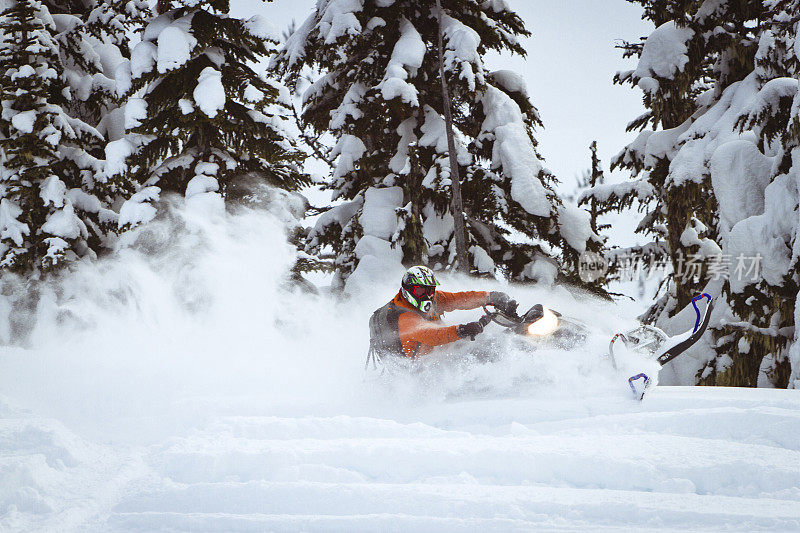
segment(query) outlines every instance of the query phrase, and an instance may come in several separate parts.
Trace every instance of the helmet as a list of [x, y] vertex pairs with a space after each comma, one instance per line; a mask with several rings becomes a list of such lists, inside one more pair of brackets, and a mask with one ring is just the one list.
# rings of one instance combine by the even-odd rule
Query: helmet
[[401, 284], [401, 294], [410, 304], [426, 314], [431, 310], [436, 287], [439, 283], [431, 269], [425, 266], [418, 265], [408, 269], [403, 276]]

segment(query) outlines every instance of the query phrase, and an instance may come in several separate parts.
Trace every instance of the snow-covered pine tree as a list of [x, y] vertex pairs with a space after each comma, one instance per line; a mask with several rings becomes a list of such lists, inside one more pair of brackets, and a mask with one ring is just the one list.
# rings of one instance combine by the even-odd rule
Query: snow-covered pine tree
[[[794, 225], [785, 221], [796, 217], [784, 208], [796, 198], [796, 185], [779, 187], [790, 178], [792, 143], [790, 109], [797, 87], [796, 59], [786, 52], [795, 37], [786, 37], [798, 14], [796, 3], [751, 1], [733, 2], [643, 2], [646, 16], [658, 26], [643, 44], [627, 45], [627, 53], [639, 56], [637, 70], [618, 75], [618, 80], [637, 84], [644, 92], [648, 113], [631, 123], [632, 128], [653, 128], [642, 132], [618, 157], [615, 164], [629, 168], [641, 177], [616, 189], [605, 199], [621, 208], [637, 197], [649, 201], [639, 229], [656, 237], [651, 247], [661, 246], [670, 254], [673, 270], [663, 296], [646, 317], [673, 331], [691, 329], [694, 313], [685, 305], [694, 292], [705, 291], [719, 298], [709, 337], [694, 350], [698, 359], [686, 358], [673, 364], [673, 382], [742, 385], [787, 385], [788, 375], [784, 349], [792, 338], [797, 282], [790, 270]], [[761, 261], [761, 272], [755, 273], [753, 267]], [[785, 38], [776, 39], [780, 28]]]
[[599, 236], [601, 232], [609, 228], [610, 224], [603, 224], [599, 223], [599, 217], [611, 211], [608, 207], [603, 206], [593, 195], [584, 195], [583, 192], [588, 189], [593, 189], [605, 183], [605, 175], [602, 169], [601, 162], [597, 154], [597, 141], [593, 141], [590, 146], [590, 167], [580, 179], [576, 193], [576, 199], [579, 206], [585, 206], [590, 215], [590, 226], [593, 232]]
[[97, 157], [103, 154], [104, 139], [98, 130], [68, 112], [82, 96], [74, 88], [82, 83], [91, 85], [91, 81], [70, 79], [76, 73], [67, 68], [69, 57], [63, 54], [58, 41], [59, 30], [46, 5], [34, 0], [20, 0], [11, 3], [0, 15], [0, 157], [0, 267], [25, 272], [51, 269], [66, 259], [95, 255], [101, 248], [109, 233], [116, 225], [118, 215], [110, 208], [121, 184], [103, 176], [103, 162]]
[[[395, 274], [403, 263], [426, 263], [438, 268], [452, 268], [455, 257], [449, 169], [437, 55], [437, 15], [434, 2], [419, 0], [369, 0], [354, 2], [322, 0], [308, 19], [290, 37], [273, 65], [284, 73], [291, 87], [310, 69], [320, 72], [320, 78], [303, 93], [303, 119], [318, 132], [331, 132], [337, 141], [333, 154], [339, 157], [329, 184], [338, 205], [321, 216], [310, 235], [309, 249], [316, 252], [329, 245], [336, 251], [336, 281], [341, 288], [345, 281]], [[574, 206], [564, 206], [551, 188], [556, 179], [542, 166], [532, 129], [542, 123], [520, 76], [508, 71], [489, 72], [482, 61], [487, 50], [525, 54], [516, 37], [528, 35], [522, 22], [504, 1], [443, 0], [443, 17], [446, 77], [451, 99], [466, 216], [468, 246], [473, 272], [492, 275], [498, 270], [512, 279], [554, 280], [559, 274], [557, 265], [574, 264], [591, 236], [587, 212]], [[574, 268], [561, 271], [562, 278], [578, 281]]]
[[[697, 5], [675, 0], [638, 0], [644, 10], [643, 19], [653, 22], [656, 28], [643, 42], [622, 44], [625, 57], [637, 56], [639, 60], [636, 70], [617, 73], [614, 81], [638, 86], [643, 92], [643, 102], [648, 112], [628, 124], [628, 131], [643, 130], [636, 139], [612, 161], [612, 168], [621, 167], [630, 169], [635, 179], [627, 184], [600, 188], [596, 198], [619, 210], [628, 209], [638, 199], [644, 214], [636, 231], [652, 238], [650, 243], [626, 250], [643, 258], [646, 263], [655, 264], [659, 255], [668, 255], [673, 269], [661, 287], [663, 295], [644, 317], [649, 322], [656, 321], [664, 315], [669, 316], [685, 307], [703, 284], [704, 273], [699, 271], [698, 276], [682, 277], [683, 265], [688, 257], [718, 252], [708, 237], [714, 237], [714, 206], [707, 177], [700, 174], [671, 179], [670, 166], [675, 155], [679, 137], [685, 130], [698, 106], [696, 98], [708, 88], [708, 78], [715, 62], [726, 63], [727, 44], [712, 33], [705, 34], [707, 27], [714, 28], [718, 19], [691, 12]], [[686, 230], [705, 235], [685, 243], [683, 237]], [[728, 30], [736, 24], [733, 18]]]
[[111, 172], [129, 172], [143, 187], [121, 213], [121, 223], [134, 225], [152, 216], [154, 211], [141, 207], [157, 197], [159, 189], [178, 192], [189, 198], [205, 199], [220, 208], [228, 183], [237, 176], [255, 176], [281, 188], [293, 190], [309, 181], [301, 166], [305, 156], [284, 131], [285, 99], [277, 85], [255, 70], [277, 42], [269, 24], [259, 16], [244, 20], [229, 16], [229, 2], [225, 0], [204, 0], [199, 2], [159, 1], [160, 15], [148, 23], [124, 70], [127, 81], [121, 89], [128, 97], [126, 108], [127, 136], [110, 146]]
[[562, 194], [562, 201], [571, 204], [576, 204], [587, 212], [589, 216], [589, 223], [592, 233], [592, 237], [586, 244], [586, 251], [593, 252], [598, 255], [587, 255], [585, 259], [595, 261], [603, 258], [608, 266], [612, 266], [610, 270], [606, 269], [602, 276], [590, 283], [585, 284], [585, 288], [599, 295], [607, 298], [613, 295], [607, 291], [608, 282], [615, 279], [615, 265], [609, 256], [610, 251], [604, 247], [609, 238], [602, 233], [611, 227], [611, 224], [599, 222], [601, 217], [616, 209], [599, 201], [596, 196], [605, 182], [605, 176], [600, 159], [597, 154], [597, 142], [593, 141], [589, 146], [590, 154], [590, 165], [576, 180], [576, 185], [573, 191]]
[[[767, 386], [800, 388], [800, 344], [797, 331], [800, 290], [800, 221], [797, 216], [800, 211], [800, 55], [800, 0], [777, 0], [765, 3], [766, 10], [759, 19], [757, 49], [749, 75], [737, 86], [731, 87], [707, 115], [722, 112], [737, 119], [732, 133], [738, 136], [724, 144], [726, 132], [717, 133], [721, 120], [707, 126], [705, 137], [719, 144], [709, 163], [714, 191], [719, 203], [721, 240], [724, 254], [734, 260], [733, 273], [722, 289], [730, 307], [720, 324], [717, 339], [717, 357], [707, 363], [700, 373], [702, 383], [724, 385]], [[750, 273], [738, 264], [738, 257], [749, 258], [747, 267], [756, 266]]]
[[605, 185], [605, 174], [600, 160], [597, 153], [597, 141], [593, 141], [590, 145], [590, 166], [578, 181], [578, 186], [571, 197], [564, 196], [568, 202], [577, 202], [578, 206], [582, 207], [589, 213], [589, 222], [593, 237], [587, 242], [586, 250], [603, 257], [607, 266], [611, 267], [606, 269], [601, 277], [587, 284], [586, 288], [601, 296], [608, 297], [613, 295], [607, 291], [608, 282], [617, 278], [616, 266], [609, 256], [609, 251], [606, 247], [609, 238], [603, 233], [611, 227], [610, 223], [601, 222], [600, 218], [615, 210], [597, 199], [595, 195], [601, 186]]
[[[790, 194], [794, 191], [795, 205], [791, 207], [794, 213], [800, 212], [800, 157], [800, 0], [783, 0], [775, 3], [772, 8], [773, 12], [785, 12], [788, 16], [782, 18], [774, 17], [780, 24], [775, 28], [776, 42], [780, 41], [784, 45], [782, 56], [789, 65], [798, 84], [793, 100], [784, 135], [784, 148], [791, 156], [791, 166], [785, 174], [790, 178], [782, 178], [781, 182]], [[798, 248], [800, 228], [794, 227], [783, 233], [784, 243], [792, 243], [792, 257], [791, 266], [785, 276], [792, 275], [794, 283], [794, 291], [783, 289], [783, 296], [791, 301], [793, 296], [792, 313], [788, 320], [794, 327], [792, 334], [783, 336], [788, 338], [790, 343], [788, 348], [776, 354], [775, 361], [779, 366], [783, 355], [788, 363], [782, 366], [783, 371], [788, 366], [789, 374], [786, 387], [800, 389], [800, 332], [798, 328], [800, 321], [800, 283], [797, 279], [799, 266], [798, 261]], [[782, 375], [775, 375], [772, 381], [780, 386]], [[779, 221], [783, 212], [771, 218], [773, 222]], [[786, 281], [784, 287], [792, 287]]]

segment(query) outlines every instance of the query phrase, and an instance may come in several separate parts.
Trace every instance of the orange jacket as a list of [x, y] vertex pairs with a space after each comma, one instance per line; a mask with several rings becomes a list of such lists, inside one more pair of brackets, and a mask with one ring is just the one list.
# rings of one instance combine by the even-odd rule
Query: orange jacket
[[404, 354], [409, 357], [415, 357], [427, 354], [436, 346], [453, 342], [459, 339], [457, 332], [457, 326], [445, 326], [441, 324], [441, 315], [445, 312], [478, 308], [487, 303], [489, 293], [482, 291], [472, 291], [452, 293], [437, 290], [434, 299], [433, 313], [429, 318], [425, 316], [405, 300], [399, 292], [392, 301], [398, 307], [409, 312], [400, 313], [398, 321], [400, 339]]

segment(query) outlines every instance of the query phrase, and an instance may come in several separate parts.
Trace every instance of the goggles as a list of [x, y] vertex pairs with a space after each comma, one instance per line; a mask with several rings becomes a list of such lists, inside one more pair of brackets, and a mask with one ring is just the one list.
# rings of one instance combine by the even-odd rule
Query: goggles
[[436, 287], [432, 285], [413, 285], [411, 292], [414, 297], [418, 299], [429, 299], [433, 297], [435, 293]]

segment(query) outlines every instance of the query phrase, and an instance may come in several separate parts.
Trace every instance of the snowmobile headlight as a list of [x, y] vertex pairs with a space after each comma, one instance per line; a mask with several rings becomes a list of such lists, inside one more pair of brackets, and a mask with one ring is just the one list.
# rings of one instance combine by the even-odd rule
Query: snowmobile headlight
[[546, 308], [542, 310], [544, 313], [542, 317], [529, 325], [527, 329], [529, 335], [542, 336], [551, 334], [557, 329], [559, 321], [555, 313]]

